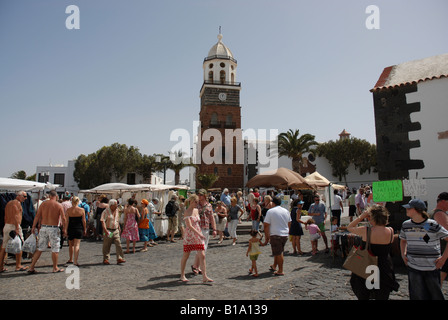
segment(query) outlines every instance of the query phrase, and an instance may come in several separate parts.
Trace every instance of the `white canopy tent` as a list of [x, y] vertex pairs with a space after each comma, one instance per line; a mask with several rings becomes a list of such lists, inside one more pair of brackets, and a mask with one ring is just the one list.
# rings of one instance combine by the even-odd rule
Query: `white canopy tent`
[[60, 185], [55, 185], [48, 183], [42, 183], [34, 181], [25, 180], [9, 178], [0, 178], [0, 190], [9, 191], [18, 191], [22, 190], [27, 191], [35, 191], [37, 192], [46, 189], [52, 190], [58, 187]]
[[[40, 202], [39, 200], [40, 196], [44, 191], [45, 189], [52, 190], [56, 189], [60, 185], [54, 185], [50, 183], [41, 183], [39, 182], [26, 180], [9, 178], [0, 178], [0, 192], [5, 194], [20, 191], [24, 191], [31, 194], [33, 193], [37, 193], [37, 198], [31, 197], [33, 196], [29, 197], [29, 204], [34, 207], [36, 213]], [[28, 218], [31, 219], [31, 224], [34, 216], [27, 216], [24, 210], [24, 215], [23, 217], [24, 221], [28, 221]], [[37, 201], [33, 205], [33, 199]], [[2, 209], [2, 215], [4, 214]]]
[[122, 183], [107, 183], [88, 190], [79, 190], [79, 196], [88, 195], [92, 195], [89, 200], [93, 201], [93, 197], [96, 195], [104, 194], [111, 198], [119, 199], [122, 204], [134, 195], [139, 204], [142, 199], [152, 200], [156, 197], [159, 201], [156, 207], [156, 211], [163, 213], [159, 216], [155, 216], [154, 227], [159, 237], [166, 234], [168, 227], [168, 221], [166, 216], [164, 213], [166, 205], [174, 192], [173, 190], [188, 190], [188, 186], [179, 186], [160, 184], [144, 184], [130, 185]]

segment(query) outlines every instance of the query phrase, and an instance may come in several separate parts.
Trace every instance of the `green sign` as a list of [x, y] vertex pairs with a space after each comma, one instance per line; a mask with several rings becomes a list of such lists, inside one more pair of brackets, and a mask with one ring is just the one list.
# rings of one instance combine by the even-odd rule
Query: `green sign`
[[183, 189], [179, 189], [178, 191], [178, 195], [181, 196], [181, 195], [184, 196], [185, 200], [187, 197], [187, 190]]
[[380, 181], [372, 183], [373, 199], [374, 202], [394, 202], [403, 200], [403, 186], [401, 180], [391, 180], [389, 181]]

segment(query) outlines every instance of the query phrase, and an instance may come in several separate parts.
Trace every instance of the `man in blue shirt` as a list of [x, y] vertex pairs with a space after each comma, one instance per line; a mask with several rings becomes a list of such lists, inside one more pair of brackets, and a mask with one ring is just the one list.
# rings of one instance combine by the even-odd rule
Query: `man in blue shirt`
[[229, 194], [229, 190], [226, 188], [225, 188], [222, 193], [220, 199], [227, 207], [228, 210], [230, 207], [231, 202], [231, 198]]
[[326, 209], [325, 204], [320, 202], [320, 197], [319, 195], [315, 195], [314, 199], [314, 203], [312, 204], [311, 205], [308, 211], [308, 215], [311, 216], [321, 231], [322, 238], [324, 242], [326, 248], [325, 251], [327, 253], [329, 252], [328, 241], [325, 232], [325, 221], [327, 217]]
[[89, 217], [90, 209], [90, 207], [87, 203], [87, 198], [83, 198], [81, 204], [80, 202], [79, 207], [83, 208], [85, 212], [86, 217], [86, 221], [88, 221]]

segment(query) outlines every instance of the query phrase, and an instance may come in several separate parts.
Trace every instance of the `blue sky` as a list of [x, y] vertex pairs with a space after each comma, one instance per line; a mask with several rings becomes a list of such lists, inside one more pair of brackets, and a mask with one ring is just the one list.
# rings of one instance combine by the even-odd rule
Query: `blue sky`
[[[167, 153], [176, 142], [170, 142], [170, 133], [179, 127], [193, 133], [193, 121], [198, 120], [200, 104], [199, 93], [203, 80], [202, 63], [209, 50], [217, 41], [218, 28], [222, 26], [223, 42], [231, 49], [238, 62], [237, 79], [241, 84], [242, 129], [299, 129], [301, 134], [312, 133], [320, 143], [336, 139], [344, 128], [355, 137], [376, 143], [371, 89], [385, 67], [416, 59], [447, 53], [448, 4], [447, 0], [373, 0], [305, 1], [229, 0], [225, 1], [205, 0], [0, 0], [0, 78], [1, 138], [0, 177], [8, 177], [15, 171], [24, 170], [31, 176], [38, 165], [63, 164], [81, 154], [88, 154], [116, 142], [138, 147], [143, 154]], [[67, 30], [65, 8], [70, 5], [78, 5], [80, 12], [80, 30]], [[366, 8], [373, 4], [380, 9], [380, 30], [366, 29]]]

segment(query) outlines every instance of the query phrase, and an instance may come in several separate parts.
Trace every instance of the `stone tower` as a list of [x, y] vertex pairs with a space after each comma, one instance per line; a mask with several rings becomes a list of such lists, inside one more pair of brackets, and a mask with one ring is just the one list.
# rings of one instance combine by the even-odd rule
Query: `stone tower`
[[[236, 190], [244, 187], [243, 169], [244, 171], [243, 148], [241, 133], [241, 114], [240, 97], [241, 83], [236, 81], [237, 62], [229, 48], [222, 41], [223, 36], [220, 32], [218, 36], [218, 41], [210, 50], [203, 63], [203, 74], [204, 80], [200, 92], [201, 106], [199, 115], [200, 125], [199, 132], [202, 140], [198, 149], [201, 153], [201, 158], [198, 165], [197, 174], [214, 174], [220, 177], [212, 188], [227, 188], [231, 190]], [[198, 189], [201, 185], [197, 183]]]

